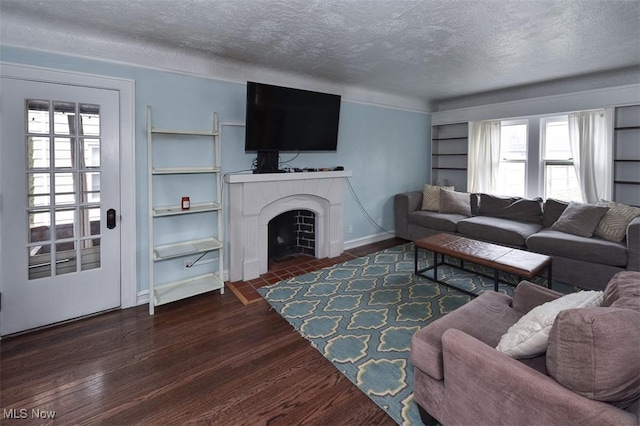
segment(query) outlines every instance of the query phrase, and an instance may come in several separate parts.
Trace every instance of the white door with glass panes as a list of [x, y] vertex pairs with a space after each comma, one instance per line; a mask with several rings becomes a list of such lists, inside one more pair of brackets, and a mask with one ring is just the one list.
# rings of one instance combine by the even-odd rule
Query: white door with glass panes
[[118, 91], [30, 81], [2, 77], [0, 147], [0, 261], [1, 265], [0, 288], [2, 294], [0, 310], [0, 333], [4, 335], [44, 326], [114, 308], [120, 306], [119, 153], [119, 96]]

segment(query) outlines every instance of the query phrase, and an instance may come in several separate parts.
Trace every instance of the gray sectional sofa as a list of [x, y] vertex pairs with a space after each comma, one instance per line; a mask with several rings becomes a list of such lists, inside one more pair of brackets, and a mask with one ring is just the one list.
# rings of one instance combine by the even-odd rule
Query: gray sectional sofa
[[585, 289], [602, 290], [616, 272], [627, 270], [640, 271], [640, 217], [632, 219], [621, 242], [607, 240], [603, 238], [582, 236], [555, 229], [554, 225], [569, 206], [566, 202], [550, 199], [544, 202], [540, 199], [529, 199], [498, 197], [485, 194], [470, 194], [470, 214], [461, 214], [448, 209], [438, 211], [422, 210], [423, 192], [409, 192], [396, 195], [394, 200], [395, 226], [395, 236], [412, 241], [442, 232], [446, 232], [480, 240], [550, 255], [553, 259], [553, 275], [555, 280]]

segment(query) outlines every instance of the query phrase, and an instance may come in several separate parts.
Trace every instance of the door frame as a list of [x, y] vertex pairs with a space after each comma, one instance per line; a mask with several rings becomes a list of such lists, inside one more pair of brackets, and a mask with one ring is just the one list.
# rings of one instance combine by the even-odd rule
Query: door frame
[[[120, 127], [119, 131], [120, 147], [120, 218], [119, 223], [121, 236], [120, 243], [120, 261], [121, 309], [137, 306], [137, 254], [136, 225], [137, 219], [135, 190], [136, 186], [135, 167], [135, 81], [131, 80], [83, 73], [10, 63], [0, 62], [0, 77], [57, 84], [62, 84], [119, 91], [119, 115]], [[0, 209], [3, 202], [0, 197]], [[3, 285], [0, 281], [0, 290]]]

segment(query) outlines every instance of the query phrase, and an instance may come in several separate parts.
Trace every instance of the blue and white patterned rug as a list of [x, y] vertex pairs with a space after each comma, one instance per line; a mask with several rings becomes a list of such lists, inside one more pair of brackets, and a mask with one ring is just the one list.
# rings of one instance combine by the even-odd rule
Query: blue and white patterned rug
[[[421, 425], [418, 412], [413, 400], [413, 367], [409, 360], [411, 338], [415, 332], [434, 320], [468, 302], [471, 297], [436, 284], [428, 279], [414, 276], [414, 245], [409, 243], [317, 271], [283, 281], [259, 290], [261, 294], [279, 314], [368, 396], [388, 413], [400, 425]], [[493, 289], [493, 279], [445, 266], [439, 268], [439, 278], [477, 292]], [[514, 288], [504, 284], [499, 290], [512, 296]], [[431, 261], [421, 252], [421, 265]]]

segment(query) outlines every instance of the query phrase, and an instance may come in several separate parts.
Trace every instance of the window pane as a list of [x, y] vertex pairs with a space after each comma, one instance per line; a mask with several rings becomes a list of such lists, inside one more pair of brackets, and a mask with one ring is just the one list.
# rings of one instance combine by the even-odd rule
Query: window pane
[[519, 124], [515, 124], [501, 125], [500, 148], [500, 156], [501, 160], [505, 159], [512, 160], [522, 160], [526, 159], [527, 143], [527, 125], [523, 123]]
[[547, 165], [545, 173], [545, 193], [547, 198], [553, 198], [568, 201], [575, 201], [582, 202], [582, 197], [580, 189], [578, 185], [577, 177], [573, 165]]
[[75, 173], [55, 173], [55, 205], [67, 204], [71, 204], [76, 203], [75, 182]]
[[100, 105], [84, 104], [79, 104], [79, 108], [81, 125], [81, 130], [80, 135], [84, 135], [97, 136], [100, 134]]
[[544, 159], [549, 160], [568, 160], [572, 158], [572, 154], [570, 145], [568, 127], [568, 120], [559, 121], [555, 120], [553, 121], [547, 121], [545, 127], [545, 136]]
[[37, 100], [27, 100], [27, 132], [31, 134], [35, 133], [42, 134], [48, 134], [50, 130], [49, 111], [49, 101]]
[[55, 156], [54, 160], [55, 164], [55, 168], [70, 168], [74, 167], [74, 139], [70, 138], [55, 138], [54, 146], [55, 152]]
[[497, 189], [498, 195], [515, 196], [525, 197], [525, 162], [516, 162], [512, 163], [506, 162], [501, 162], [498, 171], [498, 180]]
[[29, 136], [27, 139], [27, 169], [42, 168], [50, 168], [50, 146], [48, 137], [41, 137]]
[[71, 102], [53, 102], [54, 114], [54, 133], [60, 135], [64, 135], [77, 134], [76, 130], [75, 109], [75, 103]]

